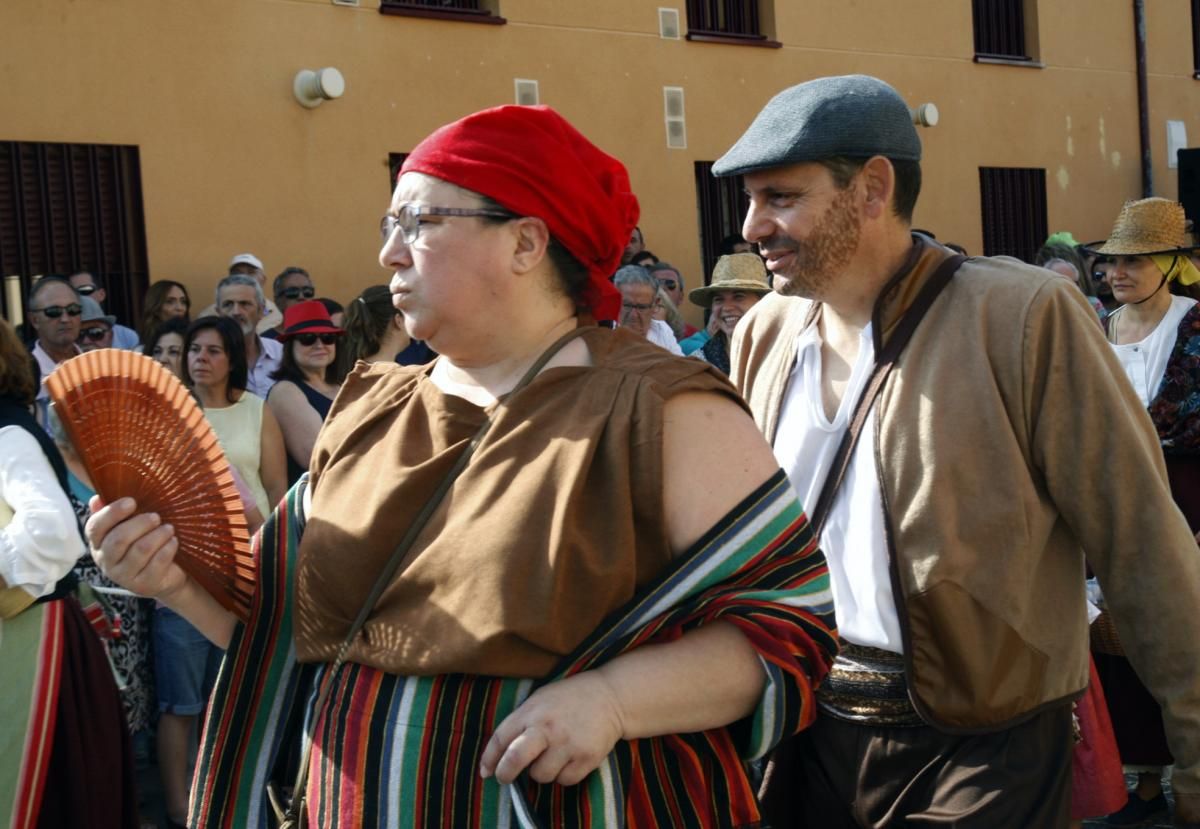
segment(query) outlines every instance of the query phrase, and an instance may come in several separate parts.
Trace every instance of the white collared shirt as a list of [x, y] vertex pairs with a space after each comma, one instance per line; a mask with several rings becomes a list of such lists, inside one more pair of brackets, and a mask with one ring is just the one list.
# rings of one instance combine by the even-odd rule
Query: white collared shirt
[[274, 340], [258, 337], [259, 347], [259, 356], [254, 365], [248, 367], [247, 390], [265, 400], [269, 391], [276, 381], [270, 377], [280, 366], [283, 348], [283, 344]]
[[1112, 345], [1116, 355], [1144, 407], [1149, 407], [1162, 383], [1168, 361], [1176, 343], [1179, 324], [1190, 309], [1198, 302], [1194, 299], [1173, 295], [1171, 305], [1157, 327], [1142, 341], [1129, 344]]
[[[876, 464], [874, 429], [876, 414], [871, 409], [820, 538], [820, 545], [827, 559], [839, 633], [847, 642], [903, 653], [902, 638], [891, 585], [881, 493]], [[849, 382], [832, 422], [825, 416], [821, 388], [822, 366], [821, 353], [822, 339], [815, 321], [799, 335], [796, 361], [785, 394], [773, 448], [774, 453], [806, 509], [814, 508], [854, 409], [873, 368], [874, 350], [870, 324], [861, 332], [858, 355]]]

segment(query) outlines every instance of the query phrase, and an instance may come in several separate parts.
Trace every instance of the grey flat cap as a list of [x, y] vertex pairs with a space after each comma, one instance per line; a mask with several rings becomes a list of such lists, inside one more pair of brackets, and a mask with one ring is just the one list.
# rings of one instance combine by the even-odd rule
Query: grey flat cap
[[110, 327], [116, 324], [116, 315], [105, 315], [102, 309], [98, 302], [88, 296], [80, 296], [81, 312], [81, 323], [85, 323], [99, 321], [105, 321]]
[[714, 176], [730, 176], [757, 170], [840, 156], [862, 158], [879, 155], [895, 160], [920, 161], [921, 145], [907, 105], [894, 88], [879, 79], [862, 74], [817, 79], [786, 89], [771, 99], [732, 148], [712, 166]]

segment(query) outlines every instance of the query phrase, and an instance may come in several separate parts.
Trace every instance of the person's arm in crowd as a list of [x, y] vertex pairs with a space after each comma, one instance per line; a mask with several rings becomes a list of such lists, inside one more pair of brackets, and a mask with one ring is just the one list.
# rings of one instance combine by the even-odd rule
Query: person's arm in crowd
[[0, 427], [0, 499], [13, 515], [0, 530], [0, 575], [5, 587], [20, 587], [35, 598], [51, 593], [59, 580], [66, 575], [85, 551], [73, 509], [40, 445], [34, 437], [19, 426]]
[[179, 547], [172, 525], [162, 523], [158, 515], [152, 513], [138, 514], [136, 504], [132, 498], [122, 498], [109, 505], [104, 505], [96, 495], [90, 504], [93, 514], [86, 524], [86, 533], [94, 558], [108, 577], [121, 586], [140, 595], [157, 599], [181, 615], [217, 646], [227, 649], [237, 619], [179, 567], [174, 559]]
[[1194, 536], [1172, 498], [1156, 430], [1095, 323], [1083, 297], [1054, 281], [1041, 290], [1025, 323], [1024, 365], [1033, 459], [1061, 513], [1078, 538], [1097, 577], [1133, 667], [1162, 706], [1168, 741], [1177, 762], [1172, 784], [1183, 814], [1200, 821], [1200, 638], [1195, 635], [1200, 614], [1200, 554]]
[[259, 475], [269, 500], [269, 509], [273, 509], [285, 497], [287, 490], [287, 458], [284, 440], [280, 427], [269, 406], [264, 406], [262, 414]]
[[304, 394], [295, 383], [284, 380], [275, 384], [268, 394], [267, 403], [277, 420], [282, 433], [287, 452], [297, 464], [305, 468], [309, 466], [314, 445], [322, 424], [322, 418], [310, 404]]
[[[767, 680], [756, 651], [738, 628], [720, 621], [690, 631], [670, 643], [643, 645], [601, 666], [540, 688], [499, 726], [483, 754], [481, 772], [508, 783], [528, 766], [533, 780], [573, 785], [597, 767], [618, 740], [700, 731], [729, 724], [753, 712]], [[664, 412], [664, 505], [671, 548], [681, 554], [711, 528], [715, 517], [726, 515], [778, 470], [778, 464], [750, 416], [733, 402], [714, 394], [689, 393], [670, 399]], [[697, 478], [696, 470], [709, 468], [713, 438], [719, 434], [725, 462], [719, 475]]]

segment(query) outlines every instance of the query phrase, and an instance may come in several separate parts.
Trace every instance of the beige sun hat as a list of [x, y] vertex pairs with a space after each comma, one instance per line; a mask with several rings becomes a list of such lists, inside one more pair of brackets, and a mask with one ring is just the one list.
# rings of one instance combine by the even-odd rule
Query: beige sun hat
[[1189, 237], [1184, 208], [1177, 202], [1163, 198], [1154, 197], [1126, 202], [1118, 215], [1111, 234], [1107, 241], [1088, 244], [1082, 247], [1093, 253], [1110, 256], [1131, 255], [1173, 254], [1188, 252], [1193, 246]]
[[715, 293], [719, 291], [743, 291], [763, 296], [771, 291], [764, 262], [761, 257], [753, 253], [738, 253], [720, 257], [715, 265], [711, 283], [706, 286], [692, 289], [687, 296], [692, 303], [705, 308], [710, 306]]

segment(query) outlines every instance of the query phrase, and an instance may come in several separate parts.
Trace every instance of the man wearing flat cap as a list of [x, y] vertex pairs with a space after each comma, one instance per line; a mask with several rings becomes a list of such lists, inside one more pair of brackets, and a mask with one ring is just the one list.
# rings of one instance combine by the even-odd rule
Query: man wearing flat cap
[[[1171, 498], [1155, 431], [1077, 289], [1052, 275], [1010, 259], [962, 258], [910, 228], [920, 184], [921, 146], [903, 98], [878, 78], [852, 76], [818, 79], [786, 90], [772, 99], [713, 171], [720, 176], [742, 174], [750, 202], [742, 234], [764, 254], [776, 288], [744, 318], [733, 338], [732, 374], [809, 513], [827, 556], [843, 651], [817, 695], [821, 714], [769, 770], [763, 802], [773, 826], [866, 827], [937, 825], [964, 827], [1060, 827], [1069, 820], [1072, 745], [1071, 705], [1089, 681], [1083, 549], [1100, 580], [1130, 660], [1162, 703], [1176, 765], [1177, 822], [1200, 820], [1200, 572], [1196, 542]], [[1104, 428], [1079, 430], [1080, 416]], [[1144, 599], [1170, 594], [1170, 605]]]

